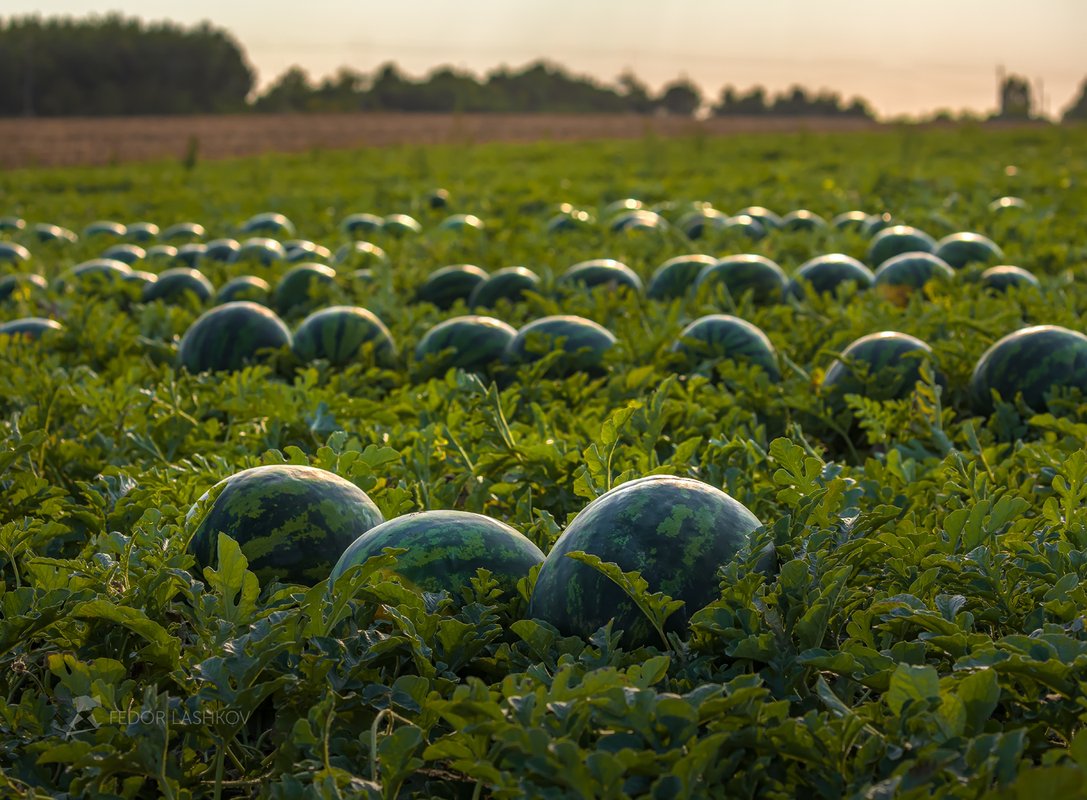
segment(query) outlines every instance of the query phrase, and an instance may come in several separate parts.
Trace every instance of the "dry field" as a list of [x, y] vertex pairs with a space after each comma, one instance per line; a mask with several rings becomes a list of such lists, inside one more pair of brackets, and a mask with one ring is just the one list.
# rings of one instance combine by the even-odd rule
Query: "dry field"
[[358, 113], [344, 114], [270, 115], [265, 114], [177, 117], [0, 119], [0, 169], [40, 166], [100, 165], [121, 162], [185, 157], [194, 146], [199, 159], [215, 159], [264, 153], [410, 144], [465, 143], [497, 141], [571, 140], [639, 137], [649, 132], [662, 136], [688, 135], [697, 132], [712, 135], [805, 130], [848, 131], [873, 129], [878, 125], [864, 120], [803, 118], [732, 118], [701, 121], [679, 118], [614, 115], [563, 115]]

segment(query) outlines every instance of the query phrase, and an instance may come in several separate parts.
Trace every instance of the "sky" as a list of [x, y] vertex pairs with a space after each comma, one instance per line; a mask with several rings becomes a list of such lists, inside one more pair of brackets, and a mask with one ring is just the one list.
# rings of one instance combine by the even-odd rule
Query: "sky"
[[990, 111], [996, 108], [997, 69], [1021, 75], [1042, 86], [1043, 111], [1056, 115], [1076, 97], [1087, 72], [1087, 0], [915, 0], [891, 4], [876, 0], [436, 0], [309, 0], [304, 4], [275, 0], [232, 2], [228, 0], [114, 0], [107, 6], [82, 0], [3, 0], [0, 15], [84, 15], [116, 11], [132, 16], [190, 24], [205, 20], [231, 31], [246, 51], [262, 87], [296, 63], [317, 79], [346, 66], [367, 73], [392, 60], [408, 74], [419, 78], [436, 66], [452, 65], [481, 75], [500, 65], [518, 66], [543, 57], [575, 71], [610, 83], [628, 69], [655, 89], [678, 77], [690, 78], [714, 103], [727, 83], [741, 90], [760, 83], [774, 93], [796, 84], [865, 97], [880, 116], [919, 115], [940, 109]]

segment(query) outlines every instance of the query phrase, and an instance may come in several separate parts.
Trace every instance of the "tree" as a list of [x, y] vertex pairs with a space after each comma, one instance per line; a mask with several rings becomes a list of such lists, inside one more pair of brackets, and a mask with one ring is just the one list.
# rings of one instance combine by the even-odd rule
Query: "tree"
[[1087, 79], [1081, 84], [1079, 97], [1065, 112], [1062, 119], [1063, 122], [1074, 122], [1087, 121]]
[[654, 103], [649, 94], [648, 87], [629, 70], [623, 72], [618, 79], [619, 93], [629, 111], [640, 114], [652, 113], [654, 107]]
[[1000, 85], [1000, 111], [997, 117], [1003, 119], [1030, 119], [1032, 111], [1032, 95], [1030, 85], [1026, 78], [1015, 75], [1007, 75]]
[[314, 89], [306, 72], [296, 64], [282, 74], [255, 102], [255, 110], [273, 112], [301, 112], [309, 109], [313, 98]]
[[657, 105], [669, 113], [679, 116], [692, 116], [700, 107], [702, 103], [702, 96], [700, 90], [686, 78], [680, 78], [666, 85], [663, 89]]

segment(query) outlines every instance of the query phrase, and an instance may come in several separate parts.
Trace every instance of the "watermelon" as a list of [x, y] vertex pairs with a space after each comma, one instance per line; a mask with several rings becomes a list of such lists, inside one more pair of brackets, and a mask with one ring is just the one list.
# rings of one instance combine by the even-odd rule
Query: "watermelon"
[[930, 282], [944, 282], [954, 280], [954, 270], [939, 257], [927, 252], [906, 252], [893, 257], [885, 261], [876, 271], [873, 285], [880, 294], [897, 305], [903, 306], [907, 304], [911, 294], [921, 289]]
[[863, 237], [870, 239], [883, 230], [893, 225], [893, 219], [890, 213], [884, 212], [882, 213], [869, 215], [862, 226], [860, 231]]
[[429, 302], [441, 309], [448, 309], [458, 300], [467, 301], [475, 287], [488, 278], [488, 273], [477, 266], [467, 264], [445, 266], [431, 273], [417, 291], [415, 297], [415, 302]]
[[666, 220], [655, 212], [642, 209], [622, 213], [612, 218], [608, 223], [608, 229], [614, 232], [652, 230], [665, 230], [668, 226]]
[[515, 594], [517, 582], [526, 577], [531, 569], [544, 561], [544, 553], [526, 537], [506, 524], [479, 514], [449, 510], [437, 510], [409, 514], [384, 522], [363, 533], [343, 554], [333, 569], [330, 578], [331, 584], [352, 566], [363, 564], [372, 557], [381, 555], [385, 548], [406, 548], [407, 552], [399, 555], [392, 571], [416, 591], [435, 593], [445, 591], [458, 598], [462, 590], [470, 588], [470, 582], [480, 568], [489, 570], [503, 591]]
[[818, 214], [806, 209], [800, 209], [787, 213], [782, 219], [781, 226], [782, 230], [793, 232], [800, 231], [826, 230], [828, 226], [826, 220]]
[[97, 237], [124, 238], [127, 230], [126, 226], [118, 222], [105, 220], [99, 220], [91, 223], [84, 228], [82, 235], [83, 239], [88, 239]]
[[761, 225], [761, 227], [767, 231], [781, 228], [783, 223], [782, 218], [774, 212], [766, 208], [759, 206], [749, 206], [737, 212], [735, 216], [744, 216], [752, 218]]
[[[327, 579], [330, 571], [349, 546], [362, 534], [384, 521], [382, 514], [367, 494], [353, 484], [331, 472], [309, 466], [271, 465], [247, 469], [220, 481], [188, 512], [196, 529], [188, 546], [199, 567], [217, 567], [219, 537], [220, 532], [234, 539], [248, 561], [248, 567], [264, 585], [274, 580], [312, 585]], [[197, 510], [210, 499], [211, 504], [202, 518], [196, 521]]]
[[191, 372], [240, 370], [248, 363], [259, 361], [267, 351], [291, 346], [291, 332], [277, 315], [263, 306], [251, 302], [235, 301], [218, 306], [204, 313], [192, 323], [181, 339], [178, 355], [179, 364]]
[[77, 242], [79, 237], [69, 229], [56, 225], [45, 223], [39, 223], [34, 226], [33, 232], [38, 241], [44, 243], [51, 243], [55, 242], [64, 243], [73, 243]]
[[718, 360], [730, 360], [755, 364], [767, 372], [775, 381], [780, 379], [776, 351], [766, 334], [753, 324], [733, 316], [722, 314], [714, 314], [699, 318], [685, 327], [671, 348], [673, 352], [682, 354], [690, 367]]
[[574, 315], [544, 317], [522, 327], [507, 347], [505, 358], [512, 363], [535, 362], [559, 346], [566, 355], [558, 359], [551, 369], [552, 374], [563, 375], [578, 371], [595, 372], [601, 369], [605, 353], [615, 345], [617, 340], [611, 332], [593, 321]]
[[306, 363], [318, 359], [324, 359], [334, 366], [344, 366], [358, 360], [364, 345], [372, 345], [375, 359], [382, 363], [389, 363], [395, 358], [396, 350], [391, 334], [379, 318], [367, 309], [353, 306], [333, 306], [314, 312], [304, 319], [294, 334], [293, 349], [296, 355]]
[[674, 257], [666, 261], [656, 269], [650, 279], [646, 294], [650, 299], [669, 300], [684, 296], [695, 283], [702, 269], [716, 262], [714, 257], [703, 254], [691, 254]]
[[643, 291], [642, 281], [628, 266], [614, 259], [601, 258], [580, 262], [567, 269], [558, 279], [558, 285], [564, 287], [582, 287], [592, 289], [602, 286], [612, 293], [622, 287], [639, 294]]
[[546, 232], [551, 233], [590, 229], [594, 223], [593, 217], [586, 211], [571, 209], [570, 211], [557, 214], [550, 219], [546, 226]]
[[1029, 271], [1017, 266], [1007, 265], [993, 266], [985, 271], [980, 276], [981, 285], [986, 289], [998, 292], [1003, 292], [1012, 287], [1041, 289], [1040, 281]]
[[328, 248], [311, 241], [295, 239], [283, 243], [286, 254], [286, 262], [291, 263], [297, 263], [305, 261], [315, 261], [328, 262], [332, 260], [332, 253]]
[[541, 280], [536, 273], [522, 266], [513, 266], [498, 270], [474, 288], [469, 298], [469, 306], [473, 308], [481, 307], [488, 308], [494, 307], [498, 301], [503, 299], [512, 303], [520, 301], [526, 291], [539, 292], [541, 287]]
[[286, 252], [282, 245], [274, 239], [263, 237], [252, 237], [241, 243], [239, 248], [233, 257], [232, 262], [249, 262], [261, 264], [267, 266], [286, 259]]
[[438, 230], [455, 232], [464, 231], [482, 231], [485, 226], [482, 220], [477, 216], [470, 214], [454, 214], [441, 221], [438, 226]]
[[159, 226], [153, 223], [147, 222], [137, 222], [127, 226], [126, 233], [126, 238], [132, 241], [143, 244], [149, 243], [158, 237], [160, 232]]
[[712, 208], [705, 208], [690, 212], [680, 218], [677, 224], [679, 229], [691, 240], [702, 238], [706, 231], [720, 225], [727, 216], [722, 212]]
[[834, 229], [844, 231], [862, 231], [870, 216], [865, 212], [856, 210], [839, 213], [831, 221], [831, 225]]
[[182, 222], [170, 226], [161, 232], [160, 239], [165, 242], [172, 241], [194, 241], [199, 239], [203, 239], [206, 235], [206, 231], [203, 225], [193, 222]]
[[332, 263], [337, 266], [344, 266], [348, 268], [355, 268], [370, 267], [388, 262], [388, 257], [382, 248], [369, 242], [361, 241], [354, 241], [338, 248], [332, 259]]
[[194, 268], [199, 264], [206, 254], [206, 245], [198, 242], [191, 242], [181, 245], [176, 252], [176, 260], [189, 267]]
[[799, 297], [803, 292], [803, 287], [807, 285], [818, 294], [835, 294], [841, 286], [847, 283], [853, 283], [858, 291], [870, 288], [874, 282], [874, 276], [871, 270], [858, 260], [841, 253], [832, 253], [811, 259], [800, 266], [795, 273], [791, 286], [792, 293]]
[[178, 253], [178, 249], [170, 245], [156, 245], [147, 249], [145, 255], [145, 259], [149, 261], [165, 261], [176, 260]]
[[43, 296], [48, 290], [48, 284], [44, 277], [36, 274], [21, 273], [6, 275], [0, 278], [0, 303], [29, 299], [34, 296]]
[[821, 392], [834, 403], [839, 405], [845, 394], [859, 394], [874, 400], [902, 399], [910, 395], [920, 377], [921, 356], [931, 357], [933, 351], [925, 342], [907, 334], [891, 331], [884, 331], [863, 336], [851, 343], [828, 369], [822, 381]]
[[415, 235], [422, 232], [422, 227], [419, 222], [409, 215], [405, 214], [391, 214], [384, 217], [382, 230], [397, 237], [402, 237], [408, 235]]
[[241, 227], [242, 233], [275, 237], [284, 236], [295, 236], [295, 226], [284, 214], [273, 212], [263, 212], [255, 215], [246, 220]]
[[446, 189], [438, 188], [428, 193], [426, 197], [426, 202], [429, 208], [434, 209], [440, 209], [445, 208], [449, 205], [450, 199], [450, 194]]
[[228, 302], [248, 300], [263, 305], [269, 305], [272, 289], [266, 281], [256, 276], [247, 275], [233, 278], [223, 285], [216, 294], [216, 304], [220, 305]]
[[0, 338], [17, 340], [34, 341], [51, 332], [63, 330], [63, 326], [59, 323], [50, 319], [34, 317], [28, 317], [0, 324]]
[[147, 286], [156, 282], [159, 276], [150, 272], [139, 270], [133, 270], [130, 274], [123, 277], [121, 281], [134, 287], [141, 298]]
[[623, 198], [611, 202], [602, 209], [602, 215], [608, 217], [620, 214], [626, 212], [641, 210], [645, 208], [645, 204], [641, 201], [635, 198]]
[[725, 234], [738, 233], [742, 234], [752, 241], [756, 241], [765, 237], [768, 229], [764, 221], [746, 214], [739, 214], [719, 220], [715, 228]]
[[1055, 388], [1075, 388], [1087, 394], [1087, 335], [1055, 325], [1041, 325], [1022, 329], [1003, 337], [986, 350], [975, 366], [970, 383], [972, 405], [978, 413], [989, 414], [993, 409], [992, 391], [996, 390], [1004, 401], [1012, 402], [1019, 393], [1027, 407], [1039, 412], [1048, 411], [1047, 394]]
[[146, 258], [146, 252], [142, 247], [127, 243], [120, 243], [107, 248], [101, 255], [102, 258], [111, 259], [124, 262], [130, 266]]
[[13, 264], [24, 263], [30, 260], [31, 256], [30, 251], [25, 247], [17, 243], [6, 241], [0, 241], [0, 262], [4, 262]]
[[349, 237], [366, 236], [372, 233], [381, 231], [385, 221], [379, 216], [367, 213], [356, 213], [347, 216], [340, 222], [340, 230]]
[[724, 286], [728, 293], [734, 300], [739, 301], [746, 292], [750, 291], [755, 304], [765, 304], [779, 302], [783, 300], [788, 284], [788, 279], [777, 264], [764, 256], [751, 254], [745, 254], [725, 257], [702, 269], [695, 284], [696, 293], [706, 287]]
[[718, 571], [750, 543], [751, 533], [762, 524], [745, 506], [717, 488], [693, 479], [659, 475], [626, 482], [588, 504], [559, 537], [541, 567], [528, 608], [528, 616], [548, 622], [564, 634], [587, 638], [612, 619], [615, 628], [624, 631], [624, 646], [663, 645], [647, 619], [619, 586], [590, 566], [566, 557], [570, 552], [581, 551], [617, 564], [624, 572], [637, 571], [649, 584], [649, 592], [662, 592], [685, 604], [667, 619], [666, 631], [683, 634], [693, 613], [721, 596]]
[[416, 346], [415, 360], [424, 366], [423, 375], [444, 374], [448, 369], [456, 367], [469, 371], [481, 371], [491, 364], [501, 360], [505, 351], [516, 335], [516, 331], [512, 326], [491, 317], [474, 315], [451, 318], [436, 325], [427, 331]]
[[987, 208], [991, 212], [998, 212], [1010, 210], [1015, 211], [1029, 210], [1029, 205], [1021, 198], [1013, 196], [1005, 196], [992, 201]]
[[12, 216], [0, 217], [0, 232], [17, 233], [24, 231], [26, 228], [26, 223], [24, 219]]
[[236, 240], [232, 238], [221, 238], [207, 242], [205, 247], [204, 256], [207, 260], [223, 263], [230, 263], [236, 260], [241, 249], [241, 244]]
[[997, 262], [1003, 259], [1003, 253], [997, 245], [985, 236], [975, 233], [962, 232], [949, 235], [939, 240], [934, 253], [955, 269], [961, 269], [972, 263], [986, 263]]
[[66, 271], [57, 279], [56, 286], [59, 292], [71, 289], [79, 291], [108, 293], [119, 285], [123, 278], [131, 274], [132, 270], [126, 263], [109, 259], [95, 259], [78, 264]]
[[146, 303], [160, 300], [168, 304], [190, 304], [202, 305], [211, 300], [215, 290], [210, 281], [198, 270], [185, 267], [164, 270], [159, 276], [157, 281], [144, 286], [141, 297], [142, 302]]
[[873, 236], [869, 245], [867, 262], [878, 267], [884, 262], [900, 254], [918, 252], [931, 253], [936, 250], [937, 242], [928, 234], [915, 228], [904, 225], [896, 225], [881, 230]]
[[339, 297], [336, 281], [337, 273], [333, 268], [319, 263], [303, 263], [293, 267], [283, 274], [276, 286], [274, 296], [274, 304], [277, 311], [284, 317], [307, 313], [323, 305], [329, 300]]

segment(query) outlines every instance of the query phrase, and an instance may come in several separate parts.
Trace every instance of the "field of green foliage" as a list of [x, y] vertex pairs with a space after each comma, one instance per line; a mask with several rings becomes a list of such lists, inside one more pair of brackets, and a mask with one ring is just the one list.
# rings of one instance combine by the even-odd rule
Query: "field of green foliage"
[[[65, 329], [35, 343], [0, 337], [0, 787], [3, 797], [874, 798], [1078, 798], [1087, 781], [1087, 401], [1075, 390], [1056, 392], [1044, 414], [1006, 397], [989, 417], [974, 413], [967, 389], [977, 358], [1000, 337], [1031, 324], [1082, 330], [1087, 296], [1087, 130], [965, 130], [880, 133], [326, 152], [219, 162], [0, 173], [0, 214], [81, 230], [93, 220], [203, 223], [209, 238], [232, 236], [253, 213], [276, 210], [295, 222], [298, 236], [335, 249], [345, 241], [338, 223], [351, 212], [414, 215], [421, 234], [371, 237], [389, 255], [368, 283], [337, 277], [335, 300], [369, 308], [390, 328], [399, 356], [379, 365], [369, 352], [346, 368], [281, 358], [231, 373], [192, 374], [175, 366], [178, 340], [203, 308], [85, 292], [13, 295], [0, 309], [0, 323], [31, 315], [54, 316]], [[388, 519], [415, 510], [462, 509], [506, 521], [546, 552], [577, 513], [609, 488], [655, 472], [693, 477], [726, 491], [765, 523], [719, 575], [719, 598], [689, 614], [689, 630], [650, 646], [624, 650], [616, 629], [573, 638], [526, 614], [534, 574], [507, 594], [482, 575], [457, 596], [415, 593], [372, 563], [334, 586], [259, 585], [238, 550], [221, 550], [218, 570], [196, 568], [187, 511], [214, 483], [246, 467], [289, 462], [326, 468], [362, 487]], [[990, 293], [970, 268], [895, 305], [870, 290], [757, 305], [751, 297], [701, 291], [667, 303], [629, 292], [555, 287], [557, 275], [586, 258], [617, 258], [646, 280], [665, 259], [688, 253], [763, 253], [790, 274], [809, 257], [838, 251], [865, 260], [869, 239], [851, 229], [777, 230], [757, 242], [723, 229], [691, 241], [677, 228], [610, 232], [600, 215], [610, 201], [635, 197], [673, 221], [696, 200], [733, 214], [743, 207], [884, 213], [938, 237], [961, 230], [983, 233], [1040, 280], [1041, 289]], [[539, 292], [488, 311], [517, 328], [544, 315], [577, 314], [602, 324], [618, 338], [599, 372], [552, 377], [547, 361], [422, 378], [412, 356], [419, 337], [438, 321], [469, 312], [462, 300], [447, 311], [413, 299], [418, 286], [439, 266], [530, 267], [544, 279]], [[931, 344], [932, 361], [906, 399], [832, 406], [818, 387], [835, 356], [859, 336], [890, 329]], [[687, 322], [723, 311], [761, 327], [780, 355], [781, 381], [748, 364], [722, 360], [690, 375], [670, 348]], [[109, 245], [98, 238], [45, 244], [9, 230], [32, 254], [26, 265], [0, 264], [0, 275], [29, 270], [51, 280]], [[200, 264], [215, 287], [243, 271], [276, 282], [286, 265]], [[564, 201], [586, 210], [601, 223], [549, 234], [546, 225]], [[437, 223], [454, 211], [478, 215], [484, 229], [440, 230]], [[629, 585], [648, 615], [663, 613], [664, 599]], [[451, 193], [448, 208], [430, 209], [427, 193], [440, 186]], [[1022, 197], [1026, 208], [990, 209], [1001, 196]], [[772, 542], [774, 568], [757, 568]]]

